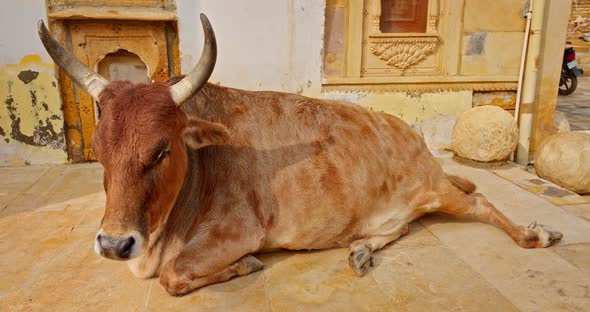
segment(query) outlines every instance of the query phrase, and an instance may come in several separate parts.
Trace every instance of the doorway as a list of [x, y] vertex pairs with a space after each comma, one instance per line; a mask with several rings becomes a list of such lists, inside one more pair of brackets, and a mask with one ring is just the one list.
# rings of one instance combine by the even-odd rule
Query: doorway
[[[139, 21], [117, 20], [62, 20], [56, 29], [63, 45], [71, 51], [80, 60], [109, 80], [128, 80], [136, 83], [154, 81], [164, 81], [180, 73], [177, 29], [175, 21]], [[68, 157], [74, 162], [91, 161], [95, 159], [91, 144], [92, 135], [100, 113], [93, 98], [74, 84], [64, 72], [60, 70], [59, 77], [64, 113]]]

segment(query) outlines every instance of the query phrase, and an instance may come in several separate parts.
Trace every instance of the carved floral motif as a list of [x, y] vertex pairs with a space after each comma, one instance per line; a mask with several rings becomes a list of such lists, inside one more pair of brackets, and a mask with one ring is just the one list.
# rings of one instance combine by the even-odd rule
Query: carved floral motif
[[425, 38], [391, 38], [375, 40], [370, 43], [370, 48], [371, 52], [389, 65], [404, 70], [420, 62], [427, 56], [433, 53], [437, 48], [439, 44], [439, 40], [438, 37], [427, 37]]

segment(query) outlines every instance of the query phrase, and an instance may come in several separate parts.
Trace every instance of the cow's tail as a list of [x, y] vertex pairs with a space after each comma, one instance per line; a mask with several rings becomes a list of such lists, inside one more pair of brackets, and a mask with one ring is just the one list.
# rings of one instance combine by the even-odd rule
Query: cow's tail
[[446, 174], [447, 177], [453, 185], [459, 189], [467, 194], [473, 193], [476, 189], [476, 185], [474, 183], [467, 179], [459, 176], [448, 174]]

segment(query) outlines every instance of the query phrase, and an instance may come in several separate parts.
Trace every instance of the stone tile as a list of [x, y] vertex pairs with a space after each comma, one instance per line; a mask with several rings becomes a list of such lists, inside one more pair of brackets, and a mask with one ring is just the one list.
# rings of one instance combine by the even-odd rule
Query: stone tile
[[590, 203], [590, 199], [582, 197], [576, 193], [561, 187], [555, 184], [545, 180], [537, 176], [527, 172], [516, 165], [515, 165], [489, 170], [493, 173], [517, 185], [522, 188], [543, 198], [558, 206]]
[[557, 96], [557, 110], [563, 112], [566, 116], [571, 126], [571, 130], [590, 130], [590, 97], [588, 96], [590, 93], [590, 77], [578, 77], [578, 85], [576, 90], [573, 94], [566, 96]]
[[[514, 222], [518, 224], [527, 225], [531, 222], [536, 220], [538, 223], [547, 225], [565, 234], [561, 244], [573, 244], [586, 242], [590, 242], [590, 223], [573, 215], [568, 213], [564, 213], [563, 209], [550, 203], [544, 199], [534, 194], [527, 191], [523, 191], [520, 187], [507, 181], [484, 169], [469, 167], [458, 163], [450, 159], [441, 160], [446, 172], [463, 176], [475, 182], [478, 188], [477, 192], [481, 193], [501, 211]], [[427, 228], [432, 231], [430, 227]]]
[[382, 291], [380, 286], [368, 275], [362, 278], [357, 277], [353, 270], [348, 267], [348, 249], [341, 248], [314, 252], [284, 252], [262, 255], [261, 260], [265, 263], [266, 289], [269, 302], [272, 311], [384, 311], [391, 310], [392, 302]]
[[104, 191], [103, 184], [103, 168], [98, 163], [92, 163], [90, 164], [70, 165], [66, 167], [62, 174], [57, 177], [55, 183], [46, 191], [49, 192], [56, 193], [56, 192], [68, 194], [74, 197], [82, 196], [91, 193], [102, 191]]
[[72, 213], [56, 212], [45, 212], [43, 213], [25, 213], [0, 218], [0, 254], [3, 254], [0, 258], [0, 294], [4, 295], [9, 294], [18, 295], [22, 289], [27, 289], [29, 284], [33, 284], [55, 256], [58, 249], [68, 244], [67, 237], [70, 230], [76, 226], [85, 212]]
[[0, 214], [4, 208], [13, 200], [16, 195], [0, 195]]
[[[33, 210], [62, 210], [103, 208], [105, 201], [104, 190], [102, 184], [102, 175], [103, 169], [97, 163], [88, 164], [45, 167], [46, 170], [36, 178], [36, 180], [20, 190], [17, 194], [0, 196], [0, 217]], [[9, 168], [12, 169], [24, 169], [22, 168]]]
[[391, 243], [386, 246], [383, 250], [390, 248], [417, 247], [421, 247], [439, 245], [440, 241], [418, 221], [415, 221], [410, 224], [410, 230], [408, 234]]
[[94, 193], [90, 193], [76, 197], [72, 194], [59, 192], [35, 195], [33, 194], [28, 194], [16, 195], [12, 201], [6, 205], [6, 208], [0, 212], [0, 217], [28, 211], [34, 211], [66, 210], [87, 209], [104, 208], [106, 197], [104, 191], [99, 191]]
[[174, 297], [167, 294], [160, 285], [158, 279], [151, 279], [151, 288], [147, 305], [148, 309], [152, 311], [252, 311], [261, 312], [270, 310], [267, 304], [263, 272], [259, 271], [246, 276], [238, 277], [223, 283], [206, 286], [182, 297]]
[[587, 292], [590, 287], [590, 276], [552, 251], [557, 247], [551, 247], [547, 249], [523, 249], [519, 247], [502, 231], [490, 225], [458, 219], [450, 216], [436, 214], [422, 218], [422, 223], [462, 260], [466, 265], [470, 266], [480, 274], [521, 311], [581, 311], [590, 305], [590, 297]]
[[29, 212], [1, 218], [0, 226], [3, 230], [0, 234], [0, 273], [3, 277], [0, 283], [0, 299], [11, 310], [33, 310], [44, 311], [49, 307], [57, 311], [102, 310], [106, 311], [137, 310], [145, 305], [149, 281], [140, 280], [133, 277], [124, 263], [106, 260], [93, 253], [93, 242], [96, 228], [84, 227], [79, 226], [84, 219], [87, 212], [82, 210]]
[[588, 221], [590, 221], [590, 204], [586, 204], [582, 205], [577, 205], [561, 206], [561, 208], [575, 215]]
[[581, 270], [590, 275], [590, 244], [578, 244], [576, 245], [556, 246], [553, 251]]
[[36, 195], [41, 194], [45, 194], [51, 190], [56, 183], [58, 179], [63, 173], [66, 170], [67, 166], [53, 166], [48, 168], [48, 170], [34, 183], [22, 192], [20, 193], [25, 194], [32, 194]]
[[[339, 249], [315, 252], [299, 253], [284, 252], [276, 254], [266, 255], [262, 258], [267, 266], [265, 273], [267, 277], [267, 290], [272, 310], [277, 311], [417, 311], [481, 310], [481, 306], [489, 306], [488, 311], [517, 311], [512, 304], [479, 275], [460, 261], [453, 253], [439, 246], [417, 247], [390, 246], [374, 254], [374, 269], [362, 278], [357, 277], [347, 265], [348, 249]], [[441, 262], [446, 269], [441, 269]]]
[[377, 255], [375, 260], [378, 264], [370, 276], [375, 279], [380, 288], [393, 301], [387, 311], [518, 311], [515, 307], [475, 271], [468, 266], [449, 250], [440, 246], [433, 246], [426, 248], [422, 247], [414, 248], [390, 248]]
[[35, 282], [20, 291], [11, 293], [2, 299], [11, 310], [19, 311], [23, 310], [42, 311], [47, 311], [48, 307], [55, 311], [138, 311], [145, 307], [150, 281], [134, 278], [123, 263], [103, 264], [100, 270], [95, 270], [85, 262], [85, 269], [72, 270], [68, 268], [60, 269], [49, 267], [45, 272], [37, 273]]
[[50, 168], [46, 166], [27, 166], [25, 167], [0, 167], [0, 196], [13, 195], [21, 192], [35, 182]]

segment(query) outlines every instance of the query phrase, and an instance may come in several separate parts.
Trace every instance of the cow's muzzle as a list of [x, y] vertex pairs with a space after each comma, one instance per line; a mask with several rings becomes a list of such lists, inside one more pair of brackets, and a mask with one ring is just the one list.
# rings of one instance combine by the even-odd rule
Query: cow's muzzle
[[142, 244], [143, 240], [139, 233], [130, 233], [129, 235], [117, 236], [111, 236], [104, 233], [101, 231], [96, 235], [95, 244], [95, 252], [100, 255], [113, 260], [129, 260], [141, 254]]

